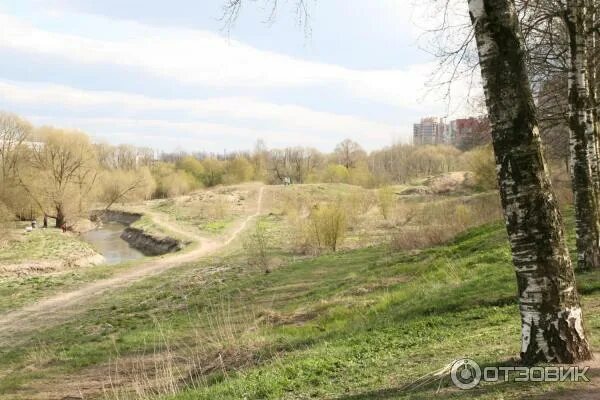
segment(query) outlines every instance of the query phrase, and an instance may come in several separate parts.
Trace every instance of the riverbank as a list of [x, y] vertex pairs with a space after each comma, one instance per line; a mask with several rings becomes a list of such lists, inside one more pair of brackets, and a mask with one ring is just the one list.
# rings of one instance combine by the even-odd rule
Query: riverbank
[[179, 251], [183, 249], [184, 245], [182, 241], [176, 238], [162, 234], [160, 230], [155, 229], [155, 222], [149, 217], [141, 213], [137, 213], [118, 210], [96, 210], [91, 213], [91, 219], [99, 222], [103, 224], [112, 223], [117, 223], [124, 226], [123, 231], [119, 237], [126, 242], [133, 248], [148, 256], [153, 256], [162, 255]]
[[36, 229], [27, 233], [24, 228], [18, 225], [16, 228], [6, 230], [7, 240], [0, 245], [0, 277], [13, 276], [28, 276], [55, 273], [66, 270], [101, 264], [105, 259], [90, 244], [80, 239], [77, 234], [69, 232], [65, 233], [58, 229], [51, 228], [43, 229]]

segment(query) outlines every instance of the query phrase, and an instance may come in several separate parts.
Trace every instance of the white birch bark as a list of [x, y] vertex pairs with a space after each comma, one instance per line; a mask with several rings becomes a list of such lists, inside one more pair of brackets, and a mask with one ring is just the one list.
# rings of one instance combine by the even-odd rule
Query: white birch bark
[[540, 361], [568, 363], [591, 358], [591, 354], [583, 326], [582, 315], [573, 269], [565, 241], [562, 220], [549, 178], [541, 148], [536, 111], [526, 69], [524, 44], [513, 2], [509, 0], [468, 0], [470, 15], [474, 26], [489, 117], [492, 124], [492, 132], [498, 179], [505, 220], [517, 278], [518, 295], [522, 326], [521, 357], [525, 363], [534, 363]]
[[568, 89], [571, 175], [574, 198], [578, 260], [578, 267], [582, 269], [600, 268], [600, 224], [597, 193], [598, 180], [598, 154], [595, 118], [593, 108], [593, 95], [590, 84], [588, 67], [589, 61], [587, 50], [587, 46], [593, 45], [593, 35], [586, 35], [588, 19], [586, 4], [587, 0], [567, 0], [566, 16], [565, 20], [568, 36], [568, 60], [569, 64]]

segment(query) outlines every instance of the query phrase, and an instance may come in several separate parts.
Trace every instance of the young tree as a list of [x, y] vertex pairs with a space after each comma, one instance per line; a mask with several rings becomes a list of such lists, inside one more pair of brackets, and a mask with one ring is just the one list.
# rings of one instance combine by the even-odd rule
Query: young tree
[[200, 161], [196, 158], [192, 156], [187, 156], [177, 162], [176, 166], [191, 175], [200, 183], [203, 181], [203, 177], [205, 172], [204, 167]]
[[5, 182], [12, 178], [16, 175], [17, 165], [22, 155], [21, 147], [23, 143], [29, 136], [31, 132], [31, 125], [15, 115], [2, 112], [0, 112], [0, 182]]
[[104, 211], [109, 210], [112, 205], [120, 201], [143, 200], [149, 197], [155, 189], [155, 185], [154, 180], [148, 168], [144, 167], [137, 170], [114, 170], [104, 172], [100, 179], [100, 187], [99, 200], [105, 204]]
[[222, 183], [223, 176], [225, 172], [224, 162], [213, 157], [210, 158], [207, 158], [202, 161], [202, 165], [204, 169], [203, 178], [203, 183], [208, 187], [214, 186]]
[[393, 189], [389, 186], [383, 186], [378, 191], [378, 200], [380, 211], [383, 217], [387, 220], [391, 217], [393, 213], [394, 201], [394, 193]]
[[510, 0], [469, 0], [468, 5], [476, 39], [487, 107], [492, 127], [493, 145], [502, 204], [517, 277], [522, 329], [521, 357], [526, 364], [541, 361], [569, 363], [592, 358], [583, 324], [583, 318], [573, 270], [565, 241], [562, 220], [549, 178], [541, 148], [536, 111], [527, 72], [525, 48], [514, 3]]
[[22, 164], [26, 155], [26, 148], [25, 141], [29, 138], [32, 128], [30, 124], [15, 115], [2, 112], [0, 112], [0, 203], [3, 203], [15, 213], [17, 208], [25, 206], [24, 194], [18, 184], [18, 171], [20, 164]]
[[345, 234], [347, 223], [346, 213], [341, 204], [323, 204], [317, 205], [312, 209], [309, 217], [310, 233], [315, 246], [319, 250], [323, 247], [330, 249], [334, 252], [337, 250]]
[[250, 181], [253, 177], [255, 172], [254, 167], [244, 156], [238, 156], [233, 159], [229, 161], [226, 167], [226, 173], [224, 179], [225, 182], [230, 183], [236, 183]]

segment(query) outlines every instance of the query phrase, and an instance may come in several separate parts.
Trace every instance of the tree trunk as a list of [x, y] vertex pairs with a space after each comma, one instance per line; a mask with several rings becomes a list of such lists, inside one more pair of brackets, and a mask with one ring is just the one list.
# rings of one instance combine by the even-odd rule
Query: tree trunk
[[66, 222], [66, 217], [64, 213], [62, 205], [57, 205], [56, 208], [56, 222], [55, 227], [57, 228], [61, 228]]
[[597, 59], [598, 55], [597, 53], [596, 13], [597, 9], [596, 0], [583, 0], [583, 5], [586, 10], [584, 18], [584, 29], [583, 33], [585, 41], [589, 97], [591, 106], [590, 110], [594, 127], [592, 134], [589, 140], [593, 143], [593, 153], [590, 159], [595, 192], [596, 197], [600, 199], [600, 125], [599, 114], [597, 109], [598, 104]]
[[598, 165], [598, 153], [592, 99], [587, 71], [588, 61], [586, 47], [586, 16], [585, 0], [567, 0], [566, 25], [569, 38], [569, 71], [568, 88], [571, 168], [572, 186], [574, 197], [578, 260], [578, 268], [584, 269], [600, 268], [600, 224], [597, 195]]
[[497, 175], [506, 225], [516, 273], [522, 328], [521, 357], [525, 363], [532, 364], [540, 361], [569, 363], [592, 358], [584, 330], [582, 315], [573, 269], [565, 241], [562, 220], [552, 188], [541, 148], [536, 111], [526, 69], [524, 44], [513, 2], [509, 0], [469, 0], [469, 8], [477, 44], [488, 112], [492, 127], [493, 144], [497, 168]]

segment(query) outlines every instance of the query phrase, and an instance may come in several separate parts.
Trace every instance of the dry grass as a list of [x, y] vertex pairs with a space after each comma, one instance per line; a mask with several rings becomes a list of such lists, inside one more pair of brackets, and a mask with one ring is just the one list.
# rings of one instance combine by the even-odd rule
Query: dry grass
[[502, 215], [497, 192], [467, 198], [451, 199], [443, 201], [432, 201], [409, 206], [405, 212], [408, 217], [401, 221], [392, 236], [391, 247], [395, 250], [403, 250], [418, 249], [446, 243], [460, 233], [470, 228], [500, 219]]
[[[108, 381], [104, 383], [104, 400], [144, 400], [181, 393], [182, 391], [205, 386], [218, 377], [228, 377], [232, 372], [260, 363], [260, 354], [269, 353], [267, 340], [259, 332], [266, 327], [283, 321], [267, 310], [257, 312], [247, 306], [237, 305], [233, 306], [227, 300], [204, 315], [189, 316], [191, 320], [199, 322], [191, 328], [192, 340], [172, 339], [170, 331], [156, 322], [157, 336], [154, 341], [153, 352], [118, 358], [109, 365]], [[182, 343], [193, 343], [194, 348]], [[238, 313], [243, 309], [243, 319]]]
[[370, 190], [354, 187], [342, 187], [338, 185], [297, 185], [292, 189], [273, 190], [275, 196], [270, 205], [275, 215], [280, 215], [284, 221], [285, 228], [281, 228], [282, 236], [287, 239], [284, 247], [293, 254], [304, 255], [314, 255], [322, 253], [328, 246], [322, 246], [315, 238], [314, 223], [311, 219], [315, 214], [315, 210], [324, 205], [333, 205], [345, 214], [345, 229], [342, 241], [335, 246], [340, 249], [350, 249], [391, 242], [392, 249], [418, 249], [447, 242], [466, 229], [502, 218], [498, 194], [494, 192], [474, 194], [456, 195], [468, 190], [470, 178], [467, 173], [459, 172], [425, 180], [431, 187], [435, 187], [436, 194], [402, 196], [402, 188], [384, 188], [377, 190]]

